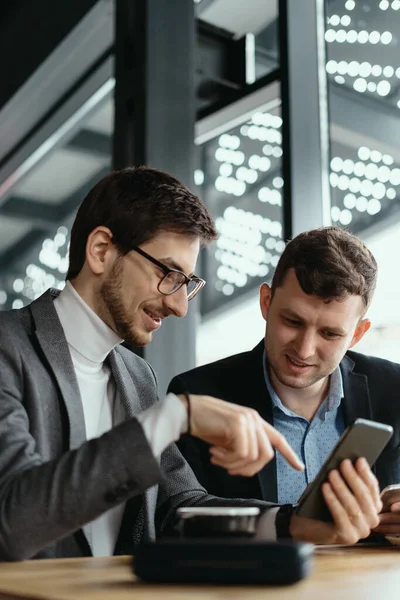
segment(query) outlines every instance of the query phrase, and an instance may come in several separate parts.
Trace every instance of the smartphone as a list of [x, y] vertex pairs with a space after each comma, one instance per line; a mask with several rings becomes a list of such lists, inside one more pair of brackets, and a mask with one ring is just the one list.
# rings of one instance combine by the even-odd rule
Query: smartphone
[[306, 489], [300, 498], [295, 514], [299, 516], [325, 521], [332, 521], [331, 515], [325, 503], [321, 490], [321, 485], [327, 480], [329, 471], [338, 468], [344, 459], [351, 459], [353, 463], [360, 457], [365, 457], [370, 466], [372, 466], [390, 439], [393, 433], [393, 428], [388, 425], [363, 419], [358, 419], [346, 429], [314, 480]]
[[390, 508], [392, 504], [396, 502], [400, 502], [400, 484], [394, 484], [386, 487], [382, 490], [381, 495], [381, 500], [383, 505], [382, 512], [390, 512]]

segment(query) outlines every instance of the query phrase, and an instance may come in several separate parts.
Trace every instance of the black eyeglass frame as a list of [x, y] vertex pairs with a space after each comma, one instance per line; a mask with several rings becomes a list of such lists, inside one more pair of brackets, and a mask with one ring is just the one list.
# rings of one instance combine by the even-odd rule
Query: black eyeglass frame
[[[164, 295], [172, 295], [184, 286], [192, 282], [193, 282], [197, 285], [187, 297], [188, 301], [192, 300], [205, 285], [206, 281], [196, 276], [189, 277], [180, 270], [168, 267], [147, 253], [137, 246], [132, 246], [130, 250], [133, 250], [161, 269], [165, 274], [160, 280], [157, 286], [159, 292]], [[165, 292], [160, 289], [160, 287], [165, 279], [172, 271], [183, 276], [183, 281], [178, 287], [170, 292]]]

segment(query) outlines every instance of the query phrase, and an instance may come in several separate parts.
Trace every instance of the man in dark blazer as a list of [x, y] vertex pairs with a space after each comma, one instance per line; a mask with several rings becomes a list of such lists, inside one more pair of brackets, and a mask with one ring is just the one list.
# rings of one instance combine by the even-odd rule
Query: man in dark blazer
[[[365, 356], [350, 350], [371, 326], [365, 315], [375, 288], [377, 269], [375, 259], [360, 240], [340, 228], [326, 228], [301, 234], [288, 244], [277, 266], [271, 287], [263, 283], [260, 292], [260, 307], [267, 324], [265, 338], [253, 350], [232, 356], [181, 374], [172, 380], [169, 390], [211, 395], [252, 408], [284, 434], [307, 466], [304, 473], [292, 476], [283, 466], [279, 455], [252, 478], [234, 476], [209, 462], [209, 444], [183, 435], [178, 445], [202, 485], [211, 493], [228, 498], [247, 497], [294, 505], [306, 486], [315, 476], [346, 426], [358, 418], [371, 419], [394, 426], [394, 435], [374, 467], [381, 490], [387, 485], [400, 482], [400, 410], [399, 406], [400, 366], [385, 360]], [[379, 533], [400, 533], [400, 520], [393, 505], [393, 513], [380, 514]], [[240, 335], [240, 322], [236, 330]]]
[[[273, 455], [272, 446], [278, 446], [294, 467], [302, 467], [284, 438], [252, 411], [208, 397], [178, 397], [171, 393], [158, 403], [155, 374], [149, 364], [121, 345], [123, 339], [133, 345], [146, 345], [168, 315], [185, 316], [188, 302], [205, 283], [193, 274], [200, 245], [210, 242], [216, 234], [211, 217], [202, 202], [172, 176], [151, 169], [141, 168], [113, 172], [93, 187], [80, 207], [71, 233], [69, 269], [65, 288], [60, 292], [51, 289], [24, 308], [0, 313], [0, 560], [131, 553], [139, 540], [151, 540], [174, 525], [176, 507], [184, 505], [224, 504], [228, 502], [208, 495], [172, 442], [190, 428], [192, 434], [210, 442], [215, 450], [214, 461], [222, 466], [235, 460], [242, 475], [254, 475]], [[268, 506], [264, 501], [236, 500], [230, 504]]]

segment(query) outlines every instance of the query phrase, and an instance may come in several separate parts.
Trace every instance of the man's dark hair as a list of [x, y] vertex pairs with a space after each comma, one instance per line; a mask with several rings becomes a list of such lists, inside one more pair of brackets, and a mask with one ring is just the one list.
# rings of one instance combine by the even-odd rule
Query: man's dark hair
[[271, 285], [272, 293], [282, 285], [286, 274], [289, 269], [293, 268], [301, 288], [306, 294], [314, 295], [327, 300], [333, 299], [344, 300], [350, 295], [360, 295], [366, 308], [370, 305], [375, 288], [377, 276], [377, 264], [373, 255], [361, 240], [346, 230], [338, 227], [326, 227], [301, 233], [288, 243], [277, 265]]
[[162, 231], [168, 231], [180, 233], [200, 239], [201, 245], [206, 245], [218, 237], [213, 220], [203, 202], [184, 185], [169, 174], [144, 166], [136, 168], [127, 168], [112, 172], [99, 181], [88, 193], [78, 210], [71, 232], [69, 255], [69, 268], [66, 279], [70, 280], [78, 275], [84, 265], [87, 239], [90, 233], [98, 226], [108, 227], [113, 234], [113, 240], [122, 254], [126, 254], [132, 247], [145, 243]]

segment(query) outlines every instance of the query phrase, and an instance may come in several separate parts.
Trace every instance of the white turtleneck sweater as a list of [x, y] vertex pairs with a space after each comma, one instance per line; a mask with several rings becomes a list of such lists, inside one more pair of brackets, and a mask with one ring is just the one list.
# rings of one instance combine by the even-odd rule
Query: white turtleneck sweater
[[[76, 375], [81, 397], [85, 422], [87, 440], [100, 436], [124, 420], [125, 416], [110, 370], [104, 362], [111, 350], [124, 340], [116, 335], [81, 298], [69, 281], [54, 302], [54, 305], [66, 337]], [[187, 429], [187, 413], [181, 401], [173, 394], [168, 394], [164, 400], [152, 406], [137, 416], [155, 456], [159, 457], [164, 449], [172, 442], [177, 440]], [[83, 528], [94, 556], [108, 556], [113, 554], [125, 506], [125, 502], [106, 512]]]

